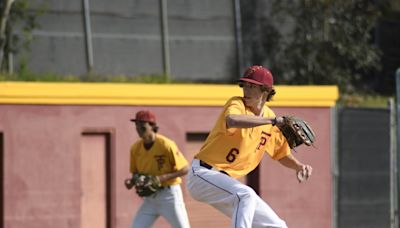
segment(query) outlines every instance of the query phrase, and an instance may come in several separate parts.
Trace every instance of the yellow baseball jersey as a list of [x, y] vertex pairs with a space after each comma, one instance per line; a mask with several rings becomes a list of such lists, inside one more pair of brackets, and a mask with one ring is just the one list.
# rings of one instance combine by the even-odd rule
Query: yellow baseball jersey
[[[130, 155], [130, 173], [140, 173], [152, 175], [156, 176], [168, 173], [175, 172], [183, 168], [189, 164], [174, 142], [166, 137], [156, 133], [156, 138], [154, 143], [150, 149], [146, 150], [142, 139], [136, 142], [131, 146]], [[164, 186], [168, 186], [181, 183], [182, 179], [178, 177], [161, 183]]]
[[[290, 154], [291, 151], [285, 138], [281, 132], [276, 126], [269, 125], [263, 125], [251, 128], [227, 128], [225, 119], [227, 115], [233, 114], [254, 115], [244, 104], [242, 97], [232, 97], [225, 105], [223, 111], [219, 117], [216, 124], [210, 133], [200, 151], [194, 157], [199, 159], [218, 169], [227, 172], [231, 177], [238, 178], [246, 175], [258, 166], [265, 152], [269, 154], [273, 159], [278, 160]], [[266, 104], [263, 109], [263, 117], [275, 117], [275, 114]]]

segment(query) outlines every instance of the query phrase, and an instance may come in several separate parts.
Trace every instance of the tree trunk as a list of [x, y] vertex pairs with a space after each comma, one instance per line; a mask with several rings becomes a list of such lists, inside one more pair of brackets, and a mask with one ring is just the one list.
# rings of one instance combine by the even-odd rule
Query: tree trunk
[[0, 68], [3, 64], [4, 56], [5, 55], [4, 50], [5, 45], [7, 40], [6, 29], [7, 23], [8, 21], [11, 8], [11, 7], [15, 0], [5, 0], [4, 6], [1, 13], [0, 24]]

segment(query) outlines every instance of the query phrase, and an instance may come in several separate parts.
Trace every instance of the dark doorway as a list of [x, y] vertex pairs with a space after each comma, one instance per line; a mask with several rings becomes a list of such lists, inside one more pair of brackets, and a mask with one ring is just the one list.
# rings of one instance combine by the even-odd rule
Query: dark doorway
[[4, 133], [0, 132], [0, 228], [3, 228], [4, 226], [4, 186], [3, 187], [4, 179], [4, 172], [3, 174], [4, 166], [4, 147], [3, 138], [3, 134]]

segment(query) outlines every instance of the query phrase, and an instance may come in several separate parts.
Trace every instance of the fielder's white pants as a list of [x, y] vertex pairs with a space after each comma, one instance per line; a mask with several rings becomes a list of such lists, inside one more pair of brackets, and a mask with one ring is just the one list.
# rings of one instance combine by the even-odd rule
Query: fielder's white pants
[[134, 219], [132, 224], [132, 228], [150, 228], [158, 217], [162, 216], [170, 223], [172, 227], [177, 228], [190, 228], [188, 217], [183, 198], [181, 188], [179, 184], [177, 184], [160, 190], [154, 195], [148, 197], [144, 197], [143, 202]]
[[199, 165], [199, 160], [193, 159], [192, 166], [187, 177], [187, 187], [192, 197], [197, 200], [208, 204], [214, 207], [232, 219], [231, 228], [248, 228], [252, 227], [256, 228], [260, 227], [283, 228], [287, 228], [286, 223], [281, 219], [277, 215], [270, 207], [270, 206], [259, 197], [252, 188], [241, 183], [241, 182], [222, 173], [217, 170], [205, 168]]

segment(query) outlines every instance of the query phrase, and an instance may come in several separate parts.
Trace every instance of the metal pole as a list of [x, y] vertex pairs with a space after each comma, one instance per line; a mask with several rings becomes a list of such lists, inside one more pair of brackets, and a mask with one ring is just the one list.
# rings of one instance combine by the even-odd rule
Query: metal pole
[[339, 161], [338, 148], [339, 144], [338, 143], [337, 130], [338, 122], [337, 124], [338, 116], [337, 118], [338, 113], [335, 105], [331, 110], [331, 119], [330, 121], [331, 127], [331, 171], [333, 180], [332, 187], [333, 194], [332, 195], [332, 228], [337, 228], [338, 226], [338, 206], [339, 196], [338, 198], [339, 191], [338, 187], [339, 175]]
[[235, 36], [237, 55], [237, 61], [238, 67], [237, 65], [238, 75], [240, 77], [244, 70], [243, 55], [242, 28], [241, 19], [240, 0], [233, 0], [234, 8]]
[[390, 228], [398, 228], [398, 224], [397, 213], [398, 209], [397, 200], [397, 164], [396, 166], [397, 161], [396, 134], [396, 113], [395, 102], [393, 98], [389, 99], [390, 113]]
[[167, 3], [167, 0], [160, 0], [160, 4], [161, 24], [162, 46], [163, 67], [164, 75], [168, 82], [170, 75], [170, 59], [169, 46], [168, 25]]
[[85, 39], [86, 49], [87, 63], [87, 67], [88, 73], [91, 73], [93, 69], [94, 65], [93, 54], [92, 39], [91, 24], [90, 17], [90, 13], [89, 0], [82, 0], [83, 5], [84, 19]]
[[396, 72], [396, 127], [396, 152], [397, 150], [395, 165], [397, 168], [396, 172], [397, 180], [397, 190], [395, 194], [397, 199], [395, 203], [395, 205], [396, 211], [394, 211], [395, 215], [397, 224], [399, 224], [400, 219], [400, 215], [398, 209], [400, 204], [399, 199], [400, 199], [399, 195], [400, 185], [399, 187], [400, 181], [400, 176], [398, 170], [400, 170], [400, 164], [399, 160], [400, 156], [400, 141], [399, 136], [400, 138], [400, 131], [399, 133], [400, 127], [400, 68], [398, 68]]

